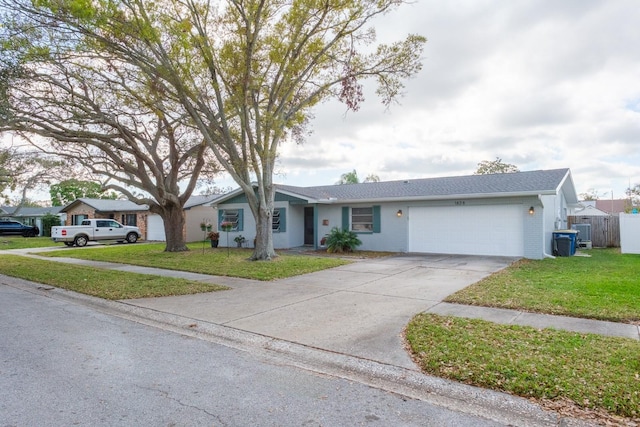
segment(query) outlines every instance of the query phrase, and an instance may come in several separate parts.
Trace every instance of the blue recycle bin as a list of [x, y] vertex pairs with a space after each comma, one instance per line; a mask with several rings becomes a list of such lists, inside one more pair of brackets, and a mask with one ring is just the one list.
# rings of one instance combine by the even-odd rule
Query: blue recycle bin
[[[558, 230], [553, 232], [553, 239], [554, 247], [559, 256], [572, 256], [575, 254], [577, 246], [577, 238], [578, 230]], [[568, 251], [564, 250], [568, 246]], [[567, 239], [569, 240], [567, 243]]]

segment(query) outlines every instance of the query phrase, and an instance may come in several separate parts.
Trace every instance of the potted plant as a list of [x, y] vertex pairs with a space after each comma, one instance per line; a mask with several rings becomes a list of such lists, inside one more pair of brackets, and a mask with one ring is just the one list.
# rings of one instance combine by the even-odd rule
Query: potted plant
[[212, 224], [208, 222], [204, 222], [204, 221], [200, 223], [201, 230], [204, 231], [211, 231], [212, 229]]
[[234, 240], [237, 244], [238, 249], [239, 248], [243, 246], [241, 245], [245, 242], [246, 238], [241, 235], [239, 235], [235, 237]]
[[215, 231], [211, 231], [207, 234], [207, 238], [210, 239], [211, 243], [211, 247], [216, 248], [218, 247], [220, 234], [218, 234], [220, 233]]

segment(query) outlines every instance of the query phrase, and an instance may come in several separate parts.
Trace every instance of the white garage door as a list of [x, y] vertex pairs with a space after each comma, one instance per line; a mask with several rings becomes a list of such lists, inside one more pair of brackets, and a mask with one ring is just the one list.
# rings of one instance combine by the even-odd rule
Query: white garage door
[[147, 236], [146, 240], [151, 241], [166, 241], [166, 239], [162, 217], [156, 214], [147, 216]]
[[523, 207], [519, 205], [491, 205], [485, 206], [425, 207], [410, 207], [409, 212], [409, 252], [486, 255], [523, 256], [524, 252], [523, 241]]

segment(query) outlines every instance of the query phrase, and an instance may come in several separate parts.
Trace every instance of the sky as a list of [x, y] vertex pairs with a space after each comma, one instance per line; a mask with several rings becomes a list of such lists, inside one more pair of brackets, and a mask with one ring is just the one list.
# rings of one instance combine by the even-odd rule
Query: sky
[[[345, 105], [331, 101], [315, 109], [311, 134], [303, 145], [286, 142], [281, 148], [274, 182], [291, 185], [306, 186], [335, 184], [342, 174], [355, 169], [361, 178], [374, 173], [383, 181], [473, 174], [479, 162], [498, 158], [523, 170], [570, 168], [578, 194], [594, 189], [601, 198], [623, 198], [626, 188], [640, 182], [640, 3], [636, 0], [416, 0], [374, 22], [379, 41], [402, 40], [409, 32], [427, 36], [421, 73], [406, 82], [405, 97], [387, 110], [375, 96], [373, 86], [366, 86], [364, 103], [358, 112], [346, 112]], [[220, 178], [216, 184], [237, 187], [230, 179]]]

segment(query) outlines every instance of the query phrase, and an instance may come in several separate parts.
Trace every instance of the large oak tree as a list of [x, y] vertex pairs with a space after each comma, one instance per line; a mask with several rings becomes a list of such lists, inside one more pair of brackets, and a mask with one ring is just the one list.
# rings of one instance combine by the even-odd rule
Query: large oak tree
[[[269, 259], [275, 255], [271, 231], [274, 194], [273, 173], [279, 147], [285, 140], [302, 140], [314, 106], [327, 99], [338, 98], [350, 109], [357, 110], [363, 99], [362, 80], [373, 77], [377, 82], [377, 93], [387, 106], [401, 95], [404, 80], [421, 69], [420, 58], [425, 38], [411, 34], [403, 40], [389, 45], [375, 44], [375, 32], [370, 26], [374, 19], [402, 5], [403, 0], [230, 0], [215, 2], [204, 0], [101, 0], [34, 0], [33, 5], [25, 0], [3, 0], [47, 30], [60, 31], [79, 43], [56, 44], [56, 51], [72, 44], [75, 51], [116, 60], [132, 74], [125, 76], [148, 86], [146, 91], [157, 95], [156, 101], [184, 114], [174, 116], [182, 124], [196, 129], [217, 160], [243, 189], [256, 222], [256, 247], [252, 259]], [[34, 66], [52, 56], [50, 45], [33, 43], [33, 37], [25, 32], [30, 55], [38, 58]]]
[[22, 12], [4, 31], [13, 37], [4, 39], [8, 48], [2, 57], [4, 69], [14, 69], [4, 84], [4, 108], [0, 113], [0, 130], [11, 131], [32, 142], [41, 152], [66, 158], [74, 167], [66, 176], [101, 176], [102, 182], [101, 191], [116, 190], [138, 204], [147, 204], [152, 212], [159, 214], [164, 220], [167, 251], [186, 251], [184, 206], [202, 175], [210, 175], [216, 171], [213, 160], [200, 133], [184, 122], [188, 115], [163, 97], [154, 87], [151, 78], [100, 46], [91, 46], [92, 39], [86, 37], [77, 29], [63, 26], [54, 14], [44, 11], [42, 15], [35, 14], [39, 9], [30, 9], [28, 4], [16, 4], [16, 11]]

